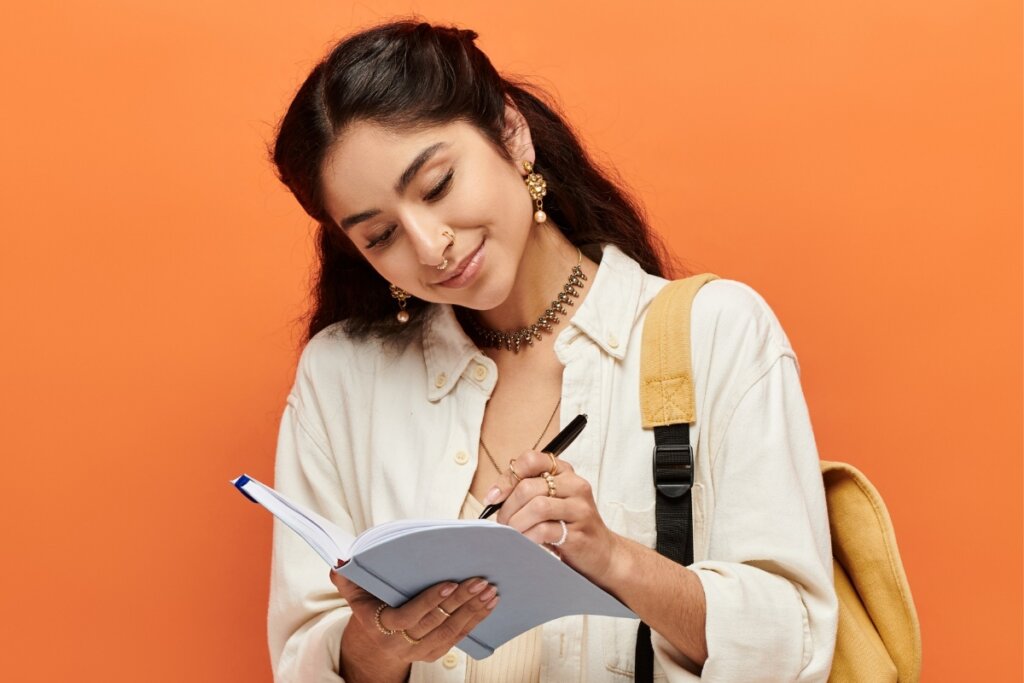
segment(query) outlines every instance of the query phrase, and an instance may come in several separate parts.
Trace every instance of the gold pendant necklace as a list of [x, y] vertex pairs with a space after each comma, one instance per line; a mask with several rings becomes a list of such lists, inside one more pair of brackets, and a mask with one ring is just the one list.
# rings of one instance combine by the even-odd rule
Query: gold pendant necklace
[[[549, 417], [545, 426], [530, 450], [535, 450], [543, 436], [547, 431], [551, 424], [555, 415], [558, 411], [561, 401], [560, 397], [554, 409]], [[503, 472], [492, 455], [485, 445], [481, 435], [480, 442], [481, 446], [485, 454], [489, 459], [499, 475], [503, 475]]]

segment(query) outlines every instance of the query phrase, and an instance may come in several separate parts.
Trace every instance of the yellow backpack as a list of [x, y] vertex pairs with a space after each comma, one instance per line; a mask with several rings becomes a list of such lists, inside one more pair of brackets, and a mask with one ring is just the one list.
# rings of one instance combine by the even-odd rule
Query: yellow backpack
[[[921, 643], [918, 619], [897, 546], [893, 526], [881, 496], [862, 473], [849, 464], [821, 460], [831, 534], [835, 587], [839, 602], [838, 634], [829, 681], [839, 683], [918, 683], [921, 669]], [[688, 446], [688, 425], [696, 419], [689, 334], [691, 302], [701, 286], [719, 276], [707, 273], [669, 283], [652, 302], [644, 326], [641, 366], [641, 404], [644, 428], [655, 428], [656, 441], [670, 443], [660, 455], [657, 446], [654, 467], [659, 508], [671, 509], [685, 493], [685, 512], [680, 510], [678, 518], [658, 510], [659, 551], [686, 565], [692, 562], [692, 529], [688, 494], [695, 464], [693, 451]], [[648, 632], [643, 624], [638, 634], [636, 681], [651, 680], [653, 673]], [[664, 529], [684, 529], [682, 550], [678, 539], [661, 539]], [[663, 436], [675, 427], [674, 436]]]

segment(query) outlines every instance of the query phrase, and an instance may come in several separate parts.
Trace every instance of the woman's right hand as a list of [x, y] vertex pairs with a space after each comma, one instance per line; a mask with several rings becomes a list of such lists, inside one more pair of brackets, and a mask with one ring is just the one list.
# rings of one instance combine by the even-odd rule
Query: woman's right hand
[[445, 654], [491, 613], [500, 600], [496, 588], [480, 578], [468, 579], [459, 583], [445, 582], [429, 587], [399, 607], [384, 607], [379, 616], [379, 622], [384, 629], [394, 631], [393, 635], [384, 635], [377, 626], [375, 617], [381, 601], [343, 576], [332, 571], [330, 578], [353, 611], [353, 618], [346, 627], [345, 636], [353, 636], [348, 632], [356, 625], [360, 634], [354, 639], [343, 637], [342, 660], [363, 659], [362, 653], [345, 651], [353, 644], [358, 649], [366, 648], [366, 657], [372, 659], [379, 671], [381, 663], [380, 652], [397, 662], [434, 661]]

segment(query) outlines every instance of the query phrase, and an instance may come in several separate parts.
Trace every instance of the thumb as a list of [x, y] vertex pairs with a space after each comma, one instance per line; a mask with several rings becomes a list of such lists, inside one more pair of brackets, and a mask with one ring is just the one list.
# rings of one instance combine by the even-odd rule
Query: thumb
[[330, 573], [330, 580], [350, 605], [360, 602], [378, 602], [377, 598], [341, 574], [331, 570]]

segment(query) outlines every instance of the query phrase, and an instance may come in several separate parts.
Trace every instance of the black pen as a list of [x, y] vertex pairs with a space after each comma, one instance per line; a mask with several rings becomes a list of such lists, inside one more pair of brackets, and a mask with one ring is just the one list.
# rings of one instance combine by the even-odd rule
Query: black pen
[[[581, 414], [576, 417], [541, 450], [557, 458], [577, 437], [581, 432], [587, 423], [587, 415]], [[485, 519], [501, 508], [502, 503], [489, 504], [483, 511], [478, 519]]]

